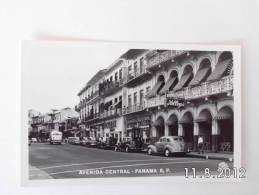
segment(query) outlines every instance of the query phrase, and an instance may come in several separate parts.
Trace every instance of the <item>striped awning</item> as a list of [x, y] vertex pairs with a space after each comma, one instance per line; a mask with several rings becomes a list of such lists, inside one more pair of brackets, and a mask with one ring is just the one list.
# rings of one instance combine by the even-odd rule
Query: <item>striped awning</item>
[[182, 76], [180, 80], [176, 86], [175, 86], [173, 91], [176, 91], [182, 89], [184, 86], [185, 88], [185, 86], [188, 82], [189, 81], [190, 81], [193, 75], [193, 74], [194, 73], [190, 72], [188, 73], [187, 73], [183, 75]]
[[210, 75], [210, 67], [207, 67], [199, 69], [195, 76], [194, 77], [191, 81], [189, 85], [197, 85], [199, 84], [206, 79], [206, 76], [207, 78], [209, 73]]
[[229, 119], [233, 118], [233, 113], [231, 109], [226, 109], [219, 111], [219, 113], [213, 118], [217, 120], [222, 120]]
[[152, 91], [148, 92], [149, 93], [145, 96], [148, 98], [155, 97], [156, 96], [159, 89], [164, 83], [165, 82], [160, 81], [159, 80], [151, 90]]
[[229, 59], [225, 60], [217, 64], [211, 75], [208, 77], [207, 81], [212, 81], [220, 79], [224, 74], [227, 71], [231, 70], [231, 69], [233, 65], [232, 59]]
[[165, 94], [168, 90], [169, 92], [170, 87], [174, 84], [175, 84], [175, 83], [177, 79], [177, 77], [174, 77], [167, 80], [167, 81], [160, 91], [159, 94]]

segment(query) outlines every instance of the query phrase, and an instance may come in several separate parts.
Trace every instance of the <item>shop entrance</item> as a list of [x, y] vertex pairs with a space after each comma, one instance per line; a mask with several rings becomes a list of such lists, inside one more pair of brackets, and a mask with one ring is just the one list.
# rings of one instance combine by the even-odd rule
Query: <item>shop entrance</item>
[[168, 126], [168, 131], [169, 129], [168, 135], [171, 136], [177, 136], [178, 134], [178, 119], [176, 115], [174, 114], [172, 114], [169, 118], [166, 123]]
[[163, 117], [159, 116], [155, 122], [154, 125], [156, 129], [156, 137], [159, 137], [157, 138], [164, 136], [164, 133], [165, 125]]
[[233, 139], [234, 135], [233, 122], [233, 112], [231, 108], [227, 107], [223, 107], [219, 112], [216, 118], [218, 121], [218, 126], [220, 130], [219, 141], [219, 150], [222, 151], [233, 152], [233, 143], [234, 145]]
[[206, 151], [210, 151], [212, 148], [212, 116], [208, 109], [204, 109], [206, 110], [201, 111], [197, 120], [197, 121], [199, 124], [199, 135], [203, 137], [204, 143], [204, 150]]
[[180, 121], [181, 125], [182, 123], [183, 132], [183, 136], [187, 146], [190, 150], [193, 150], [194, 146], [194, 140], [193, 142], [194, 132], [193, 117], [191, 113], [190, 112], [186, 112], [182, 117]]

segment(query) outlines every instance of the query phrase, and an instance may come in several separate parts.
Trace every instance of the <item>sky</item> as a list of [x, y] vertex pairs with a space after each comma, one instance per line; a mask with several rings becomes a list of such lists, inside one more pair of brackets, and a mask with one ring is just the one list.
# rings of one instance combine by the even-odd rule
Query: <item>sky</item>
[[43, 113], [51, 110], [52, 109], [60, 109], [66, 107], [70, 107], [72, 108], [79, 103], [79, 98], [77, 94], [97, 71], [106, 68], [116, 60], [120, 56], [127, 51], [127, 48], [117, 47], [110, 47], [109, 44], [100, 44], [94, 45], [87, 42], [81, 42], [41, 41], [25, 41], [22, 45], [22, 86], [21, 90], [22, 96], [22, 105], [25, 110], [34, 109]]

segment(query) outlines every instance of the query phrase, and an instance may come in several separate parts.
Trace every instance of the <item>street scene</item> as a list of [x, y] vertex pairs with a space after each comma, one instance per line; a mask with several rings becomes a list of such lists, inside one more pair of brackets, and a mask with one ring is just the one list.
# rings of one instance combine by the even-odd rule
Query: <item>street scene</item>
[[202, 177], [209, 174], [213, 177], [217, 177], [218, 169], [232, 169], [234, 160], [234, 99], [233, 95], [234, 65], [232, 51], [198, 51], [176, 50], [146, 49], [128, 49], [117, 56], [115, 61], [99, 70], [95, 69], [95, 74], [87, 79], [79, 91], [71, 96], [77, 96], [78, 104], [60, 108], [49, 108], [47, 112], [42, 112], [32, 108], [28, 112], [29, 177], [31, 180], [44, 179], [77, 178], [113, 177], [164, 176], [181, 176], [189, 178], [190, 174], [195, 177]]
[[[66, 144], [58, 145], [52, 145], [44, 143], [40, 143], [36, 144], [32, 144], [30, 148], [29, 157], [30, 166], [29, 171], [29, 178], [34, 179], [83, 178], [94, 177], [120, 177], [153, 176], [185, 176], [185, 168], [190, 168], [188, 169], [196, 168], [197, 175], [204, 175], [204, 167], [209, 168], [211, 174], [215, 174], [218, 168], [224, 161], [220, 160], [214, 160], [202, 158], [183, 156], [178, 156], [169, 158], [161, 156], [150, 156], [144, 153], [133, 153], [117, 152], [110, 150], [104, 150], [95, 148], [91, 148], [75, 145]], [[226, 160], [227, 167], [233, 167], [233, 163]], [[191, 172], [189, 177], [192, 177]]]

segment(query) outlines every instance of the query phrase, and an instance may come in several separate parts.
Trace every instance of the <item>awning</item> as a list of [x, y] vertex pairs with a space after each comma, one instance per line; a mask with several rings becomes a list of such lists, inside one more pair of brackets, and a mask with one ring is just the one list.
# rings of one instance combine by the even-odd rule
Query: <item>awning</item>
[[163, 119], [160, 118], [156, 120], [154, 124], [155, 127], [160, 127], [164, 125], [164, 123]]
[[214, 70], [210, 76], [208, 77], [207, 81], [211, 81], [220, 79], [224, 74], [227, 71], [231, 69], [233, 65], [232, 60], [233, 59], [228, 59], [226, 60], [225, 60], [217, 64]]
[[166, 122], [166, 124], [170, 126], [174, 126], [178, 124], [178, 120], [176, 116], [174, 115], [170, 117], [169, 118]]
[[195, 76], [194, 77], [191, 81], [189, 85], [197, 85], [201, 83], [206, 78], [210, 72], [210, 67], [207, 67], [199, 69]]
[[184, 114], [184, 115], [179, 121], [179, 123], [184, 124], [192, 124], [193, 123], [193, 119], [192, 116], [188, 115], [189, 114]]
[[175, 86], [173, 91], [176, 91], [182, 89], [192, 77], [194, 75], [192, 74], [194, 73], [191, 72], [187, 73], [183, 75], [182, 76], [180, 80], [176, 86]]
[[163, 82], [162, 81], [158, 81], [148, 94], [145, 96], [148, 98], [155, 97], [157, 94], [158, 89], [163, 85]]
[[159, 94], [165, 94], [165, 92], [169, 91], [169, 88], [174, 84], [177, 79], [177, 77], [174, 77], [167, 80], [167, 81], [160, 91]]

